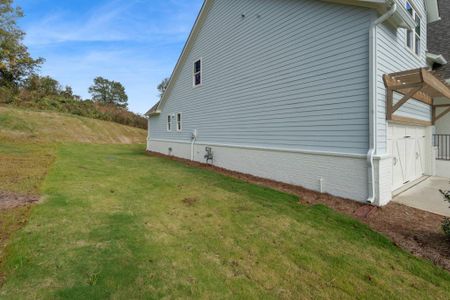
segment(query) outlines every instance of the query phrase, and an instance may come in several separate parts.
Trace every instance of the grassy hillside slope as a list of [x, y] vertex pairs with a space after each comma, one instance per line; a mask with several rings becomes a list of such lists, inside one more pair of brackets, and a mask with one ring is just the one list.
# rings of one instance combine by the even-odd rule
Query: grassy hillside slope
[[123, 144], [139, 144], [145, 142], [147, 134], [145, 130], [109, 122], [53, 112], [40, 112], [0, 106], [0, 191], [5, 191], [26, 194], [38, 194], [39, 186], [45, 175], [49, 166], [54, 158], [55, 150], [58, 144], [65, 143]]
[[106, 144], [126, 144], [145, 143], [146, 131], [141, 129], [126, 126], [115, 123], [86, 118], [73, 115], [50, 112], [40, 112], [0, 106], [0, 141], [35, 143], [48, 143], [71, 142], [87, 143]]

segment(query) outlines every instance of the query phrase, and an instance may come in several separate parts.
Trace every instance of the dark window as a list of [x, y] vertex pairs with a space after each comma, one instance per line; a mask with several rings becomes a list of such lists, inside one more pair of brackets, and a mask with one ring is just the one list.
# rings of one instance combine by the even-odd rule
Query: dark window
[[194, 71], [193, 82], [194, 86], [198, 86], [202, 84], [202, 64], [201, 60], [197, 60], [194, 64]]
[[183, 114], [179, 113], [177, 115], [177, 131], [182, 131], [182, 115]]
[[406, 36], [407, 42], [407, 46], [412, 50], [418, 55], [420, 54], [421, 50], [421, 21], [420, 17], [410, 2], [406, 2], [406, 9], [413, 18], [415, 20], [416, 24], [415, 30], [410, 30], [408, 29], [406, 33], [408, 35]]
[[412, 5], [408, 2], [406, 2], [406, 7], [407, 11], [411, 14], [409, 15], [413, 15], [414, 11]]
[[168, 115], [167, 122], [167, 131], [171, 131], [171, 122], [172, 118], [171, 120], [171, 115]]
[[200, 72], [201, 70], [201, 61], [199, 60], [195, 62], [194, 71], [196, 73]]

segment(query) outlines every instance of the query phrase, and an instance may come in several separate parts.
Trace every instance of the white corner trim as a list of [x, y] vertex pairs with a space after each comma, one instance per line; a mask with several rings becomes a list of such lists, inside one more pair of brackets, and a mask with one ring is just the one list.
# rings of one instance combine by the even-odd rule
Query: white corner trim
[[[301, 149], [280, 148], [276, 147], [270, 147], [256, 146], [244, 145], [232, 144], [216, 143], [212, 142], [212, 143], [196, 141], [196, 145], [221, 147], [232, 148], [245, 149], [267, 151], [284, 152], [293, 153], [297, 153], [317, 155], [353, 158], [362, 159], [366, 159], [368, 155], [364, 154], [346, 153], [322, 151]], [[169, 142], [183, 144], [189, 144], [192, 142], [183, 140], [159, 139], [150, 139], [147, 141], [165, 142]]]

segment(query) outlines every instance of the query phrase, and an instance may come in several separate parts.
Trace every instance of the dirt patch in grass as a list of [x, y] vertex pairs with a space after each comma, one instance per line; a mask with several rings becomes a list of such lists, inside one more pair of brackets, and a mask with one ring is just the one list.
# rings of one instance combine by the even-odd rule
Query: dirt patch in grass
[[182, 201], [185, 205], [191, 207], [189, 206], [194, 206], [198, 201], [198, 199], [196, 198], [184, 198]]
[[394, 244], [406, 250], [416, 256], [430, 260], [435, 264], [441, 266], [450, 272], [450, 240], [446, 238], [441, 229], [441, 225], [443, 217], [435, 214], [423, 211], [392, 202], [384, 207], [377, 207], [334, 196], [313, 191], [301, 187], [228, 170], [214, 166], [187, 160], [148, 151], [148, 155], [168, 158], [172, 160], [179, 161], [191, 166], [207, 169], [251, 183], [269, 187], [274, 189], [292, 194], [297, 195], [301, 204], [310, 205], [323, 204], [337, 211], [353, 217], [366, 224], [376, 231], [388, 236]]
[[34, 203], [39, 201], [39, 196], [29, 195], [22, 195], [14, 193], [8, 192], [4, 192], [0, 191], [0, 210], [6, 209], [10, 209], [27, 205]]

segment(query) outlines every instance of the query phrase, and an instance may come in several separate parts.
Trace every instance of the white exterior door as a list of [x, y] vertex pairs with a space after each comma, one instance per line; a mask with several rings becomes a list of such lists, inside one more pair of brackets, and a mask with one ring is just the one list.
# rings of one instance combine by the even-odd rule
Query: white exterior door
[[393, 181], [393, 191], [408, 183], [413, 181], [423, 176], [425, 168], [424, 169], [425, 159], [425, 139], [426, 131], [425, 127], [400, 125], [390, 125], [389, 142], [389, 151], [393, 158], [393, 167], [392, 171]]

